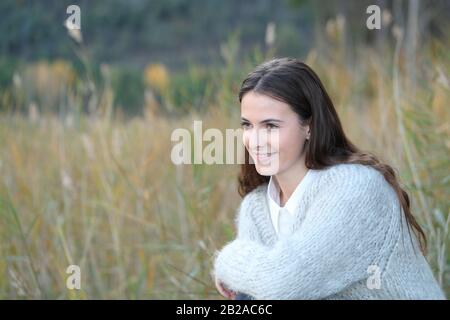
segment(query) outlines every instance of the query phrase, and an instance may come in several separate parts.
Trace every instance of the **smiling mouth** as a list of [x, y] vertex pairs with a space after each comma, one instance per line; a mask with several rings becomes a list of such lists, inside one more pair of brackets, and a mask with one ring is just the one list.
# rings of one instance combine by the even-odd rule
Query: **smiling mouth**
[[262, 161], [266, 161], [270, 159], [272, 156], [276, 154], [276, 152], [274, 152], [272, 153], [256, 154], [255, 155], [256, 159], [260, 162]]

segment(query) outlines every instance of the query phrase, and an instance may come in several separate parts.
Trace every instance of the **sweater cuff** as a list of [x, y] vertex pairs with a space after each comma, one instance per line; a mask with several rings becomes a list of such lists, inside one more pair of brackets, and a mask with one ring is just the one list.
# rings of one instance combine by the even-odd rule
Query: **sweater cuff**
[[215, 276], [224, 283], [227, 287], [236, 292], [241, 292], [249, 294], [255, 275], [253, 272], [252, 262], [255, 255], [255, 250], [260, 249], [258, 244], [252, 241], [237, 239], [224, 246], [222, 250], [216, 254], [215, 265], [214, 263]]

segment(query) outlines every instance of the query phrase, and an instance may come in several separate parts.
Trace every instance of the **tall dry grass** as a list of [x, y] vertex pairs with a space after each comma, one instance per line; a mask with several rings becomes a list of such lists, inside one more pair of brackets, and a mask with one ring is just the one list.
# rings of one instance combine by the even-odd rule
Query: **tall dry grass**
[[[15, 113], [3, 113], [0, 119], [0, 298], [113, 299], [179, 299], [220, 298], [210, 277], [211, 257], [215, 251], [234, 236], [233, 217], [239, 202], [236, 179], [238, 165], [195, 165], [175, 166], [170, 160], [172, 144], [169, 137], [175, 128], [192, 128], [193, 120], [203, 119], [203, 128], [238, 128], [239, 111], [236, 96], [242, 76], [267, 57], [257, 52], [249, 58], [237, 78], [233, 60], [236, 56], [236, 43], [232, 42], [222, 49], [227, 52], [226, 65], [218, 77], [224, 86], [207, 112], [203, 114], [192, 113], [180, 118], [169, 118], [149, 113], [144, 117], [124, 120], [111, 114], [111, 91], [99, 92], [95, 101], [106, 111], [90, 116], [82, 113], [62, 119], [57, 115], [43, 115], [34, 109], [28, 117]], [[348, 135], [361, 149], [372, 152], [396, 168], [412, 199], [413, 211], [424, 228], [429, 239], [429, 261], [440, 284], [449, 293], [449, 243], [450, 143], [449, 78], [450, 63], [443, 46], [421, 52], [419, 80], [413, 92], [407, 81], [400, 37], [398, 49], [387, 55], [368, 49], [361, 49], [352, 65], [345, 64], [345, 54], [327, 57], [313, 50], [305, 59], [319, 74], [329, 90]], [[81, 290], [67, 290], [66, 285], [66, 267], [72, 264], [81, 266]], [[69, 103], [80, 104], [75, 95]]]

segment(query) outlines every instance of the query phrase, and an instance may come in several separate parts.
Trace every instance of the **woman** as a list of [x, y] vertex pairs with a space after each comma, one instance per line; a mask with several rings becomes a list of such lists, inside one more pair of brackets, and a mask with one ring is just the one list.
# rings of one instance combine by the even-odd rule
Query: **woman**
[[411, 213], [409, 196], [400, 186], [393, 169], [370, 154], [362, 152], [347, 139], [333, 104], [317, 75], [304, 63], [292, 58], [280, 58], [263, 63], [243, 81], [239, 94], [246, 162], [242, 165], [239, 180], [239, 192], [243, 198], [236, 216], [237, 237], [214, 255], [214, 273], [216, 285], [220, 293], [231, 299], [445, 299], [424, 256], [426, 244], [425, 234]]

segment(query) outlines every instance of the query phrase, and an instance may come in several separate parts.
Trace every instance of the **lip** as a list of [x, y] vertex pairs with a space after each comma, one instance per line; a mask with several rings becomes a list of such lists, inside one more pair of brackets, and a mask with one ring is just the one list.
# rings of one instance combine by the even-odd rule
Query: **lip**
[[274, 154], [276, 153], [274, 152], [272, 153], [256, 153], [255, 156], [260, 157], [268, 157], [273, 155]]
[[272, 156], [276, 154], [276, 152], [272, 152], [274, 153], [259, 153], [255, 154], [256, 159], [260, 162], [264, 162], [269, 160], [273, 157]]

